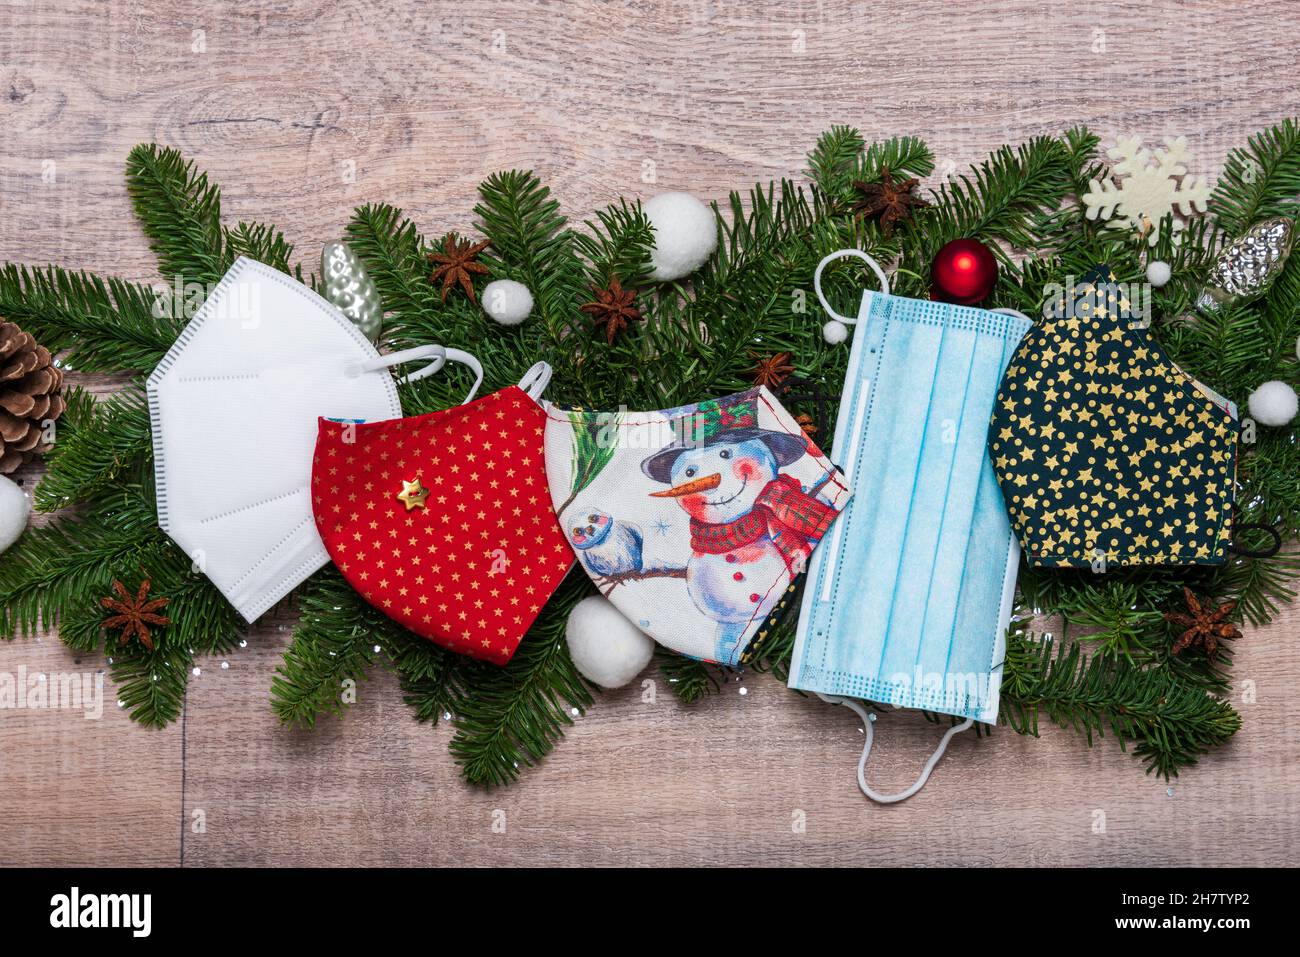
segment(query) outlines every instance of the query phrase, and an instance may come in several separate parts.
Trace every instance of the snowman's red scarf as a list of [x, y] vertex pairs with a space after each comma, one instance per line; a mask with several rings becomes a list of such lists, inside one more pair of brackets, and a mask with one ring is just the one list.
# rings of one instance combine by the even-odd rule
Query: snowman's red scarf
[[838, 515], [835, 509], [803, 491], [799, 482], [789, 475], [780, 475], [762, 490], [752, 510], [734, 521], [726, 523], [708, 523], [692, 518], [690, 522], [691, 547], [696, 552], [720, 554], [749, 545], [765, 535], [770, 535], [789, 565], [801, 545], [821, 538]]

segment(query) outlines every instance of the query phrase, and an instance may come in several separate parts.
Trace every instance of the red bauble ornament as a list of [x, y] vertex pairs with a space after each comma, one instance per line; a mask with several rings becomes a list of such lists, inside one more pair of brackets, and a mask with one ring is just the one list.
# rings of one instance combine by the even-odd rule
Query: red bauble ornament
[[975, 305], [983, 301], [991, 292], [997, 280], [998, 269], [996, 260], [989, 248], [976, 240], [963, 238], [949, 242], [938, 251], [932, 263], [931, 299], [963, 305]]

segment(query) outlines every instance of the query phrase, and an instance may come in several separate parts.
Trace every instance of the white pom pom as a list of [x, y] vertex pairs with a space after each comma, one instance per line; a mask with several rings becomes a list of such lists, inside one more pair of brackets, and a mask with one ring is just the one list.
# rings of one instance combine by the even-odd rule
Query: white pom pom
[[1147, 265], [1146, 276], [1149, 283], [1156, 288], [1162, 287], [1168, 283], [1172, 274], [1171, 266], [1166, 262], [1158, 260], [1154, 260]]
[[10, 479], [0, 475], [0, 552], [7, 550], [22, 534], [27, 524], [30, 511], [30, 502], [21, 488]]
[[653, 278], [658, 281], [670, 281], [685, 277], [700, 267], [715, 251], [717, 243], [717, 225], [712, 210], [698, 199], [684, 192], [669, 192], [657, 195], [644, 204], [644, 211], [655, 233], [656, 241], [652, 252]]
[[530, 290], [522, 283], [507, 279], [500, 279], [488, 283], [481, 294], [484, 311], [493, 319], [502, 325], [511, 326], [519, 324], [530, 314], [534, 301]]
[[1251, 393], [1248, 399], [1248, 406], [1251, 417], [1261, 424], [1268, 426], [1284, 426], [1294, 419], [1300, 406], [1295, 390], [1285, 382], [1274, 380], [1264, 383]]
[[831, 319], [823, 327], [823, 336], [826, 342], [833, 345], [839, 344], [845, 342], [848, 337], [848, 327], [843, 323], [838, 320]]
[[566, 638], [571, 657], [578, 671], [589, 680], [603, 688], [617, 688], [626, 685], [647, 665], [653, 656], [654, 642], [634, 625], [605, 597], [597, 595], [582, 600], [572, 610], [566, 623]]

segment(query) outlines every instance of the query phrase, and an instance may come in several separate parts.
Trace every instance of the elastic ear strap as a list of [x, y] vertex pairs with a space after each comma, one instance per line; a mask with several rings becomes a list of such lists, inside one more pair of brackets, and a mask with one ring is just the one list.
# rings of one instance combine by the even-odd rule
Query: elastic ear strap
[[482, 383], [484, 373], [480, 362], [471, 354], [459, 349], [430, 344], [384, 355], [360, 364], [358, 368], [363, 372], [376, 371], [404, 363], [429, 358], [433, 360], [426, 366], [399, 379], [399, 385], [419, 381], [441, 370], [448, 359], [468, 366], [475, 373], [475, 383], [462, 403], [467, 403], [473, 399]]
[[552, 367], [544, 361], [539, 361], [529, 368], [519, 382], [518, 387], [524, 391], [536, 402], [540, 400], [552, 376]]
[[1281, 534], [1275, 526], [1257, 522], [1239, 523], [1233, 521], [1230, 534], [1234, 539], [1239, 532], [1250, 529], [1265, 531], [1273, 538], [1273, 544], [1270, 548], [1260, 549], [1250, 549], [1237, 545], [1230, 540], [1226, 547], [1229, 553], [1243, 557], [1260, 559], [1272, 557], [1280, 551], [1283, 543]]
[[[475, 380], [473, 385], [462, 404], [466, 404], [473, 399], [481, 385], [484, 375], [481, 363], [470, 353], [454, 348], [446, 348], [446, 359], [468, 366], [475, 373]], [[429, 370], [419, 370], [406, 380], [415, 382], [415, 376], [423, 377]]]
[[429, 358], [434, 359], [427, 366], [399, 381], [416, 381], [441, 370], [448, 356], [448, 351], [441, 345], [429, 344], [383, 355], [360, 364], [358, 368], [362, 372], [376, 371], [404, 363]]
[[857, 768], [857, 776], [860, 789], [869, 798], [879, 803], [895, 803], [906, 799], [917, 793], [926, 783], [933, 770], [943, 755], [951, 739], [958, 733], [970, 728], [975, 721], [969, 717], [963, 722], [950, 728], [943, 736], [938, 746], [926, 763], [920, 776], [913, 785], [901, 792], [890, 795], [883, 795], [876, 792], [868, 786], [865, 780], [865, 768], [873, 743], [873, 722], [864, 708], [852, 699], [818, 694], [827, 703], [846, 705], [863, 720], [865, 735], [865, 743]]
[[860, 258], [868, 264], [880, 281], [882, 294], [889, 295], [889, 283], [884, 272], [875, 260], [863, 251], [855, 248], [847, 248], [828, 255], [817, 266], [814, 276], [815, 292], [820, 303], [829, 316], [847, 325], [855, 324], [857, 320], [840, 314], [835, 311], [825, 297], [822, 290], [821, 279], [824, 268], [829, 264], [839, 259], [851, 257]]

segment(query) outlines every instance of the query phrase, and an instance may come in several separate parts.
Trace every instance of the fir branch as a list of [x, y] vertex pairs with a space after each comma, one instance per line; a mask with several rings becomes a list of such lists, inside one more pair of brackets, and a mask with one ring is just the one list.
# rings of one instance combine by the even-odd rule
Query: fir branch
[[846, 197], [849, 193], [852, 176], [851, 169], [861, 158], [865, 145], [865, 141], [858, 129], [845, 125], [837, 125], [821, 135], [812, 151], [807, 155], [808, 165], [807, 175], [822, 193], [830, 197]]
[[[1261, 381], [1271, 377], [1283, 377], [1295, 380], [1300, 374], [1291, 360], [1294, 353], [1291, 347], [1300, 335], [1300, 256], [1293, 251], [1284, 264], [1282, 270], [1266, 294], [1261, 325], [1271, 342], [1265, 358], [1256, 369]], [[1300, 229], [1300, 221], [1295, 228]]]
[[628, 204], [625, 199], [599, 211], [596, 223], [586, 221], [588, 232], [575, 234], [573, 240], [576, 248], [586, 260], [588, 281], [591, 285], [604, 288], [613, 277], [618, 277], [626, 288], [650, 284], [652, 271], [651, 254], [655, 241], [654, 231], [639, 202]]
[[[1297, 596], [1295, 584], [1300, 575], [1300, 555], [1292, 548], [1267, 558], [1230, 557], [1226, 564], [1220, 567], [1213, 584], [1216, 593], [1230, 597], [1238, 602], [1240, 614], [1254, 626], [1265, 625], [1276, 616], [1280, 606], [1291, 604]], [[1262, 541], [1255, 544], [1261, 547], [1266, 543]]]
[[862, 155], [852, 170], [852, 179], [870, 181], [879, 179], [886, 168], [898, 178], [914, 177], [923, 178], [933, 173], [935, 166], [933, 154], [923, 140], [910, 136], [903, 136], [873, 143]]
[[1287, 120], [1250, 137], [1245, 148], [1231, 150], [1210, 201], [1210, 211], [1219, 225], [1232, 239], [1241, 236], [1257, 221], [1275, 215], [1295, 215], [1300, 187], [1300, 127], [1294, 119]]
[[239, 256], [249, 257], [304, 281], [300, 267], [291, 266], [293, 247], [275, 227], [256, 223], [239, 223], [233, 228], [222, 226], [220, 191], [192, 161], [186, 162], [179, 151], [143, 143], [132, 150], [127, 159], [127, 188], [137, 215], [165, 276], [197, 284], [206, 292], [216, 285]]
[[666, 297], [655, 302], [655, 316], [644, 332], [658, 374], [639, 383], [643, 403], [668, 408], [707, 395], [747, 388], [753, 349], [812, 353], [799, 372], [811, 378], [820, 374], [820, 363], [829, 358], [842, 378], [844, 360], [840, 353], [820, 353], [807, 349], [807, 333], [821, 324], [809, 316], [806, 294], [820, 251], [808, 242], [815, 214], [806, 194], [788, 181], [753, 189], [747, 203], [738, 192], [730, 194], [729, 216], [717, 211], [721, 238], [716, 256], [695, 274], [691, 298]]
[[[1238, 481], [1245, 494], [1238, 494], [1238, 519], [1245, 522], [1257, 522], [1276, 527], [1286, 538], [1300, 536], [1300, 484], [1295, 479], [1300, 473], [1300, 444], [1296, 441], [1293, 430], [1257, 428], [1253, 445], [1240, 444], [1238, 458]], [[1258, 546], [1263, 547], [1268, 543], [1261, 538]]]
[[704, 265], [694, 278], [694, 304], [698, 310], [726, 302], [730, 291], [741, 285], [746, 274], [756, 271], [778, 256], [787, 243], [813, 224], [813, 212], [803, 191], [788, 179], [752, 188], [747, 198], [734, 191], [729, 196], [729, 218], [718, 213], [721, 237], [716, 257]]
[[504, 785], [517, 778], [521, 765], [532, 765], [550, 751], [562, 735], [564, 727], [573, 723], [569, 707], [584, 710], [592, 704], [592, 695], [571, 662], [563, 636], [568, 613], [577, 600], [590, 593], [590, 583], [571, 574], [552, 597], [506, 667], [481, 671], [471, 693], [462, 699], [454, 721], [456, 732], [449, 748], [470, 784]]
[[141, 459], [152, 458], [152, 440], [150, 420], [145, 397], [137, 385], [130, 385], [98, 404], [81, 390], [75, 389], [56, 434], [56, 441], [46, 457], [47, 470], [33, 494], [36, 510], [50, 512], [95, 497], [118, 482], [123, 475], [140, 467]]
[[241, 256], [263, 263], [292, 276], [299, 282], [305, 282], [301, 267], [291, 264], [294, 248], [279, 230], [266, 224], [238, 222], [233, 229], [223, 228], [223, 273]]
[[192, 161], [186, 162], [179, 151], [160, 147], [155, 144], [141, 144], [132, 149], [127, 160], [127, 188], [138, 218], [165, 275], [211, 288], [219, 281], [227, 267], [220, 219], [221, 207], [219, 190]]
[[373, 648], [377, 640], [395, 641], [392, 633], [400, 627], [364, 601], [334, 567], [327, 567], [306, 583], [300, 591], [300, 617], [290, 644], [272, 682], [273, 709], [283, 723], [313, 728], [318, 714], [329, 713], [341, 718], [346, 707], [342, 691], [344, 680], [361, 681], [377, 655]]
[[675, 695], [685, 704], [692, 704], [709, 695], [717, 693], [721, 688], [722, 674], [716, 666], [676, 653], [656, 644], [655, 655], [661, 675]]
[[6, 263], [0, 270], [0, 316], [19, 324], [53, 354], [60, 355], [67, 368], [94, 373], [150, 370], [167, 352], [185, 324], [156, 311], [157, 295], [147, 287], [113, 278], [105, 280], [83, 272], [75, 272], [56, 266], [34, 268]]
[[859, 181], [871, 182], [881, 178], [883, 170], [887, 168], [897, 177], [927, 177], [934, 171], [934, 158], [927, 145], [919, 138], [906, 136], [875, 142], [868, 148], [858, 130], [847, 126], [834, 126], [820, 138], [808, 157], [808, 175], [820, 193], [828, 198], [840, 213], [853, 195], [853, 183]]
[[0, 638], [11, 639], [17, 635], [55, 628], [68, 610], [89, 608], [107, 593], [116, 570], [136, 567], [148, 551], [166, 546], [154, 515], [112, 514], [106, 509], [81, 518], [57, 519], [45, 525], [28, 529], [0, 563]]
[[[392, 206], [370, 204], [357, 210], [347, 228], [347, 242], [365, 265], [380, 292], [388, 317], [384, 324], [384, 340], [395, 350], [433, 343], [458, 347], [474, 353], [483, 363], [486, 389], [498, 387], [517, 379], [532, 360], [532, 350], [524, 346], [522, 328], [502, 329], [485, 316], [481, 309], [456, 292], [443, 304], [438, 289], [430, 283], [425, 241], [413, 223]], [[416, 415], [461, 403], [473, 380], [471, 371], [457, 363], [448, 363], [438, 375], [398, 386], [405, 414]]]
[[427, 280], [428, 271], [423, 252], [423, 241], [414, 223], [402, 217], [401, 210], [386, 204], [368, 204], [356, 210], [345, 231], [348, 244], [365, 265], [380, 294], [386, 311], [398, 315], [411, 316], [435, 310], [437, 306], [437, 294]]
[[467, 689], [474, 687], [482, 670], [493, 667], [447, 650], [404, 629], [397, 629], [395, 633], [388, 636], [386, 649], [390, 663], [398, 673], [404, 700], [419, 721], [436, 723], [444, 716], [456, 713]]
[[[1096, 152], [1101, 139], [1083, 124], [1067, 130], [1062, 138], [1065, 150], [1065, 161], [1069, 176], [1071, 190], [1076, 200], [1088, 191], [1093, 180], [1100, 178], [1106, 166], [1097, 159]], [[1076, 202], [1071, 207], [1082, 223], [1091, 222], [1084, 216], [1081, 204]]]
[[1072, 632], [1079, 640], [1087, 643], [1094, 655], [1122, 659], [1133, 665], [1147, 664], [1163, 651], [1164, 643], [1155, 638], [1163, 632], [1163, 619], [1158, 611], [1138, 606], [1137, 586], [1123, 577], [1107, 575], [1099, 579], [1094, 586], [1079, 593], [1070, 610], [1069, 622], [1080, 627], [1080, 632]]
[[1241, 719], [1229, 704], [1197, 688], [1182, 684], [1164, 669], [1139, 669], [1121, 659], [1085, 658], [1078, 643], [1062, 643], [1059, 647], [1051, 640], [1038, 641], [1014, 627], [1008, 634], [1000, 717], [1017, 733], [1037, 735], [1040, 713], [1058, 725], [1084, 734], [1089, 746], [1109, 728], [1125, 751], [1129, 742], [1135, 744], [1134, 754], [1144, 760], [1148, 774], [1154, 771], [1167, 779], [1198, 760], [1198, 756], [1225, 742], [1240, 728]]
[[130, 713], [132, 719], [147, 726], [162, 727], [179, 717], [184, 701], [187, 684], [194, 657], [190, 650], [181, 643], [160, 641], [152, 651], [133, 641], [114, 652], [110, 672], [118, 691], [118, 700]]
[[516, 273], [533, 294], [541, 323], [547, 330], [553, 344], [560, 344], [575, 321], [574, 310], [584, 285], [584, 275], [574, 247], [574, 236], [548, 190], [532, 172], [513, 170], [492, 175], [480, 185], [481, 200], [473, 209], [480, 222], [480, 229], [492, 242], [491, 257]]
[[930, 264], [938, 249], [955, 238], [977, 238], [989, 243], [1007, 271], [1014, 273], [1015, 267], [995, 241], [1002, 241], [1015, 248], [1034, 249], [1036, 223], [1058, 207], [1071, 188], [1070, 167], [1073, 154], [1057, 139], [1040, 136], [1015, 149], [1005, 146], [995, 151], [969, 174], [943, 184], [932, 195], [933, 205], [917, 216], [909, 230], [910, 242], [900, 268], [900, 279], [909, 273], [921, 278], [899, 284], [900, 289], [920, 293], [928, 288]]
[[1161, 325], [1161, 342], [1181, 368], [1205, 382], [1221, 386], [1232, 392], [1231, 383], [1253, 382], [1260, 359], [1259, 353], [1262, 334], [1258, 311], [1252, 308], [1228, 307], [1211, 314], [1198, 314], [1186, 317], [1183, 321]]
[[757, 659], [751, 663], [751, 668], [760, 673], [770, 672], [775, 678], [783, 683], [788, 683], [796, 638], [799, 604], [797, 595], [793, 601], [792, 613], [772, 628], [770, 633], [758, 653]]

